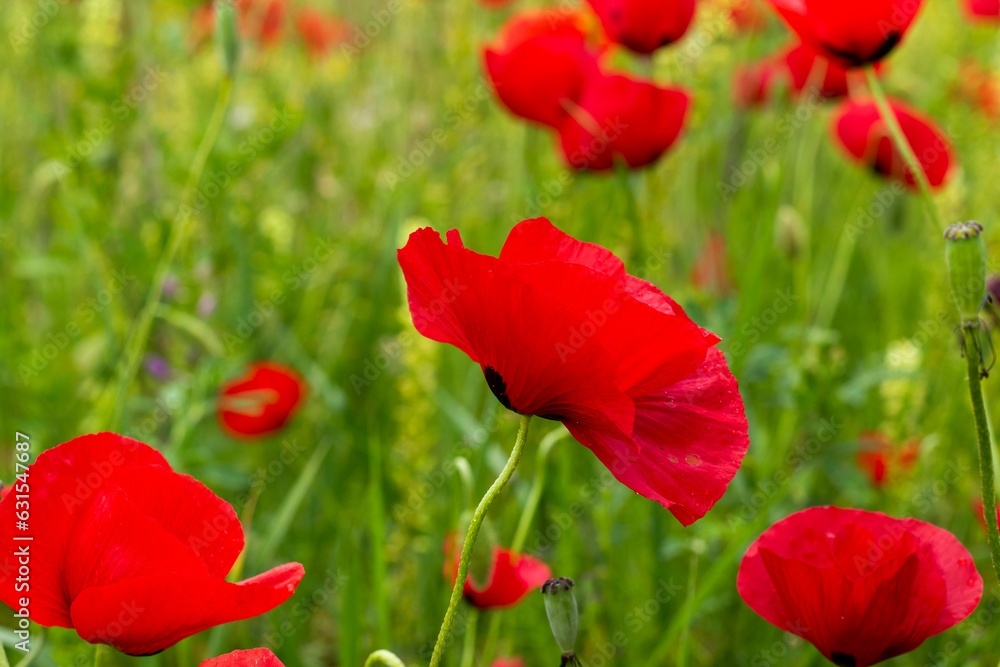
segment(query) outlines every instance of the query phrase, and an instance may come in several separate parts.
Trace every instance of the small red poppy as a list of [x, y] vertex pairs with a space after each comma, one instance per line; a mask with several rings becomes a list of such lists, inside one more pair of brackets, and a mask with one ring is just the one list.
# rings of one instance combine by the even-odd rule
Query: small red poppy
[[[530, 556], [517, 553], [494, 546], [492, 553], [491, 567], [487, 582], [482, 585], [476, 583], [471, 575], [467, 576], [463, 589], [463, 595], [468, 602], [478, 609], [497, 609], [512, 606], [551, 578], [551, 570], [545, 563]], [[445, 552], [444, 573], [445, 579], [454, 583], [457, 577], [462, 545], [456, 540], [454, 535], [450, 535], [445, 539], [444, 548]]]
[[523, 659], [519, 657], [514, 657], [512, 658], [498, 658], [492, 663], [491, 667], [524, 667]]
[[982, 66], [972, 59], [965, 59], [960, 62], [958, 75], [955, 80], [954, 88], [958, 96], [977, 109], [986, 116], [992, 119], [1000, 117], [1000, 77], [989, 69]]
[[631, 168], [639, 168], [653, 163], [676, 142], [681, 135], [691, 102], [690, 95], [682, 89], [663, 88], [622, 75], [596, 73], [589, 77], [574, 111], [559, 128], [561, 146], [567, 163], [576, 169], [600, 171], [613, 169], [617, 159]]
[[296, 26], [299, 34], [311, 55], [315, 57], [321, 57], [327, 54], [331, 48], [348, 40], [351, 35], [351, 28], [349, 24], [333, 16], [329, 16], [316, 9], [306, 8], [301, 11], [296, 20]]
[[[854, 158], [880, 175], [902, 181], [911, 188], [916, 188], [916, 181], [892, 142], [874, 102], [851, 100], [843, 102], [835, 114], [832, 123], [832, 130], [837, 142]], [[910, 144], [932, 187], [940, 187], [948, 181], [955, 159], [949, 142], [942, 131], [928, 118], [898, 101], [890, 100], [890, 105], [898, 120], [903, 133]]]
[[767, 621], [814, 644], [825, 657], [838, 666], [867, 667], [913, 650], [929, 637], [949, 629], [972, 613], [982, 596], [983, 582], [969, 553], [953, 535], [943, 529], [915, 519], [896, 519], [880, 513], [833, 507], [814, 507], [794, 513], [770, 527], [752, 544], [741, 562], [736, 585], [743, 600]]
[[922, 6], [922, 0], [768, 0], [803, 42], [848, 68], [864, 66], [878, 61], [887, 56], [900, 42]]
[[785, 70], [781, 63], [772, 56], [753, 63], [740, 65], [734, 70], [732, 88], [733, 99], [737, 106], [746, 109], [762, 106], [769, 101], [774, 85], [784, 74]]
[[966, 13], [969, 19], [976, 21], [995, 21], [1000, 20], [1000, 0], [965, 0], [964, 4]]
[[[175, 473], [160, 453], [143, 443], [111, 432], [79, 437], [40, 454], [29, 468], [32, 550], [30, 616], [42, 626], [73, 628], [87, 642], [108, 644], [130, 655], [150, 655], [210, 627], [263, 614], [289, 599], [305, 572], [300, 564], [291, 562], [239, 583], [227, 583], [226, 577], [244, 547], [244, 533], [233, 508], [192, 477]], [[17, 493], [0, 502], [0, 601], [16, 610], [23, 594], [17, 588], [17, 548], [22, 545], [14, 531]]]
[[223, 387], [218, 406], [218, 416], [222, 425], [229, 434], [235, 437], [252, 437], [265, 435], [280, 429], [292, 415], [305, 393], [305, 382], [294, 370], [273, 362], [259, 362], [250, 365], [246, 374], [229, 382]]
[[733, 288], [733, 283], [729, 266], [724, 235], [718, 232], [714, 232], [709, 235], [708, 241], [696, 258], [691, 273], [691, 282], [700, 289], [711, 292], [723, 294], [731, 292]]
[[769, 14], [762, 0], [735, 0], [728, 8], [728, 13], [737, 30], [741, 32], [757, 32], [766, 26]]
[[284, 667], [283, 663], [266, 647], [246, 650], [239, 650], [202, 662], [200, 667]]
[[599, 19], [610, 40], [640, 54], [650, 54], [661, 48], [679, 40], [685, 33], [693, 21], [696, 4], [695, 0], [587, 0]]
[[742, 399], [713, 334], [698, 327], [671, 298], [651, 284], [627, 274], [621, 261], [603, 247], [578, 241], [540, 218], [515, 225], [497, 258], [466, 250], [456, 229], [448, 232], [446, 245], [436, 231], [426, 228], [414, 232], [398, 255], [408, 289], [409, 308], [417, 330], [426, 337], [456, 346], [482, 367], [489, 388], [508, 410], [561, 421], [576, 439], [591, 450], [625, 486], [667, 507], [686, 526], [703, 516], [721, 496], [738, 469], [749, 443]]
[[586, 23], [578, 12], [551, 10], [534, 10], [518, 14], [505, 25], [497, 41], [484, 50], [485, 68], [499, 100], [514, 114], [529, 120], [557, 128], [567, 116], [566, 106], [568, 102], [578, 99], [589, 74], [597, 68], [597, 58], [587, 47]]
[[910, 468], [917, 462], [919, 450], [916, 443], [911, 442], [903, 445], [896, 445], [885, 434], [878, 432], [868, 432], [858, 435], [861, 446], [857, 455], [857, 465], [870, 479], [875, 486], [882, 487], [890, 480], [906, 469]]
[[[235, 0], [234, 5], [238, 12], [240, 31], [244, 38], [256, 40], [265, 46], [270, 46], [279, 41], [286, 11], [287, 0]], [[210, 37], [215, 25], [214, 4], [206, 3], [196, 8], [193, 18], [192, 32], [196, 44], [206, 41]]]

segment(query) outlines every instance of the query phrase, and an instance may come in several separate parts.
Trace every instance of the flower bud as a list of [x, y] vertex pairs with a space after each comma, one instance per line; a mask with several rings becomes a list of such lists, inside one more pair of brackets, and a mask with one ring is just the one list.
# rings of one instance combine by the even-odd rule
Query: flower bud
[[574, 583], [571, 579], [561, 577], [546, 581], [542, 588], [547, 616], [556, 642], [564, 656], [573, 655], [575, 649], [578, 627], [578, 610], [575, 596], [572, 590]]
[[216, 0], [214, 5], [216, 18], [215, 35], [222, 63], [227, 76], [232, 78], [235, 74], [240, 54], [240, 44], [237, 25], [236, 11], [233, 0]]
[[986, 291], [986, 254], [985, 245], [981, 236], [983, 228], [980, 223], [973, 221], [952, 224], [944, 231], [944, 236], [947, 241], [946, 256], [953, 298], [958, 308], [963, 323], [978, 321], [979, 313]]

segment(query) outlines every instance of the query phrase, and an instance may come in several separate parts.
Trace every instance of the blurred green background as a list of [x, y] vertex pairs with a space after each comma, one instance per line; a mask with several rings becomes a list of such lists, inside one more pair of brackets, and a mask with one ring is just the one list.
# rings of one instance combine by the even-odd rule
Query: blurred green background
[[[979, 492], [974, 434], [945, 276], [941, 234], [926, 221], [918, 200], [846, 161], [829, 140], [830, 105], [782, 99], [751, 113], [733, 106], [730, 76], [737, 65], [775, 50], [788, 40], [776, 19], [762, 33], [739, 34], [708, 1], [684, 41], [655, 55], [654, 79], [689, 87], [696, 99], [684, 139], [652, 169], [627, 175], [599, 176], [567, 172], [549, 133], [513, 118], [493, 99], [480, 65], [480, 49], [523, 2], [493, 11], [467, 0], [311, 3], [354, 24], [348, 46], [311, 58], [289, 23], [277, 45], [246, 44], [228, 113], [204, 170], [192, 232], [178, 254], [146, 348], [170, 365], [165, 378], [142, 368], [122, 401], [116, 383], [129, 332], [138, 320], [223, 77], [213, 45], [193, 45], [193, 3], [173, 2], [13, 0], [0, 4], [0, 414], [4, 479], [12, 477], [14, 431], [29, 433], [36, 453], [80, 434], [113, 426], [161, 449], [178, 470], [194, 475], [237, 506], [248, 535], [245, 575], [291, 560], [303, 562], [308, 574], [294, 598], [268, 615], [203, 633], [156, 657], [116, 657], [115, 665], [187, 666], [231, 649], [269, 645], [288, 666], [360, 665], [375, 648], [391, 648], [409, 664], [425, 662], [445, 608], [448, 587], [441, 576], [443, 539], [473, 502], [444, 468], [458, 455], [469, 459], [479, 498], [504, 463], [517, 427], [464, 354], [418, 337], [409, 321], [395, 251], [418, 225], [460, 229], [468, 247], [495, 255], [514, 222], [541, 214], [575, 237], [603, 244], [683, 304], [696, 321], [719, 334], [741, 387], [751, 427], [751, 450], [725, 498], [702, 520], [685, 530], [666, 511], [616, 483], [591, 454], [567, 437], [547, 459], [547, 484], [525, 548], [574, 580], [582, 612], [579, 654], [586, 665], [820, 665], [818, 651], [762, 621], [739, 599], [733, 583], [747, 544], [774, 521], [808, 505], [837, 504], [920, 518], [952, 530], [975, 556], [988, 587], [979, 610], [963, 624], [886, 665], [996, 665], [1000, 657], [1000, 600], [972, 502]], [[1000, 67], [996, 28], [969, 26], [954, 1], [931, 0], [886, 71], [886, 89], [937, 119], [956, 145], [960, 171], [937, 199], [945, 220], [981, 219], [995, 263], [997, 121], [961, 98], [962, 61]], [[218, 387], [256, 359], [274, 359], [299, 369], [310, 385], [308, 401], [284, 432], [256, 443], [233, 442], [213, 417]], [[559, 660], [538, 595], [503, 614], [498, 650], [540, 667]], [[557, 424], [535, 419], [526, 458], [490, 515], [486, 537], [509, 544], [538, 467], [536, 445]], [[856, 463], [860, 434], [875, 430], [899, 443], [919, 441], [918, 462], [877, 488]], [[32, 663], [41, 667], [92, 665], [94, 651], [71, 631], [50, 630]], [[692, 273], [715, 235], [725, 240], [722, 263], [731, 285], [692, 280]], [[1000, 392], [985, 383], [989, 411], [1000, 409]], [[459, 665], [460, 639], [448, 650], [447, 665]], [[586, 506], [579, 520], [566, 515], [575, 500]], [[635, 61], [618, 55], [615, 66], [636, 69]], [[223, 176], [233, 160], [240, 174]]]

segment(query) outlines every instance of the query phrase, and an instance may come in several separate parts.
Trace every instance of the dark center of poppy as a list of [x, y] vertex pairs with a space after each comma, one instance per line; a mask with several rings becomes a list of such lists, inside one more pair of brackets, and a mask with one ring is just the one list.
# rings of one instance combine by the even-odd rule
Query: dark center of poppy
[[486, 366], [484, 370], [484, 376], [491, 391], [505, 408], [515, 411], [507, 394], [507, 386], [500, 373], [491, 366]]
[[852, 655], [838, 652], [831, 653], [831, 658], [835, 665], [842, 667], [856, 667], [857, 663], [856, 659]]
[[875, 51], [867, 55], [863, 55], [856, 52], [840, 48], [825, 42], [821, 42], [822, 48], [836, 56], [853, 67], [859, 67], [879, 61], [887, 55], [897, 46], [900, 41], [902, 36], [899, 32], [894, 31], [886, 34], [884, 40]]

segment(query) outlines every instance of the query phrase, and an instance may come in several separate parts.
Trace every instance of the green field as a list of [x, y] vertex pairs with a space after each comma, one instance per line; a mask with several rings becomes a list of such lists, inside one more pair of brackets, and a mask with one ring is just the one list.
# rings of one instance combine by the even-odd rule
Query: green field
[[[694, 321], [718, 334], [743, 397], [750, 426], [750, 451], [723, 499], [701, 520], [685, 529], [665, 509], [618, 484], [590, 452], [566, 436], [541, 460], [538, 444], [561, 424], [534, 419], [524, 460], [489, 514], [482, 541], [510, 545], [535, 481], [545, 477], [523, 548], [575, 582], [581, 617], [577, 653], [587, 666], [822, 665], [815, 648], [767, 623], [743, 603], [735, 588], [736, 571], [747, 546], [770, 524], [804, 507], [832, 504], [918, 518], [950, 530], [972, 552], [986, 585], [981, 605], [969, 619], [886, 666], [992, 666], [1000, 662], [1000, 593], [974, 503], [980, 495], [976, 437], [939, 228], [928, 221], [920, 198], [849, 162], [829, 138], [833, 104], [778, 96], [762, 109], [737, 109], [730, 90], [735, 67], [782, 47], [788, 32], [774, 16], [763, 32], [738, 34], [706, 0], [686, 38], [644, 63], [617, 53], [615, 66], [690, 90], [695, 101], [683, 137], [659, 162], [642, 171], [595, 174], [567, 171], [551, 132], [512, 117], [496, 100], [482, 71], [481, 50], [522, 2], [495, 11], [468, 0], [311, 1], [355, 25], [349, 40], [318, 59], [305, 50], [290, 21], [276, 45], [245, 44], [232, 92], [200, 175], [184, 193], [225, 79], [217, 50], [192, 38], [193, 2], [14, 0], [0, 5], [0, 399], [3, 479], [12, 479], [14, 432], [30, 434], [34, 455], [81, 434], [113, 429], [146, 442], [236, 506], [247, 534], [243, 577], [298, 560], [308, 573], [293, 598], [268, 614], [201, 633], [156, 656], [134, 658], [111, 652], [101, 666], [191, 667], [233, 649], [268, 645], [288, 667], [360, 666], [376, 648], [392, 649], [408, 665], [426, 665], [448, 600], [441, 546], [501, 470], [514, 441], [518, 418], [496, 402], [478, 367], [459, 351], [423, 338], [413, 329], [396, 252], [416, 228], [459, 229], [467, 246], [494, 256], [517, 221], [543, 215], [573, 237], [602, 244], [683, 305]], [[965, 60], [1000, 72], [998, 28], [968, 24], [955, 1], [931, 0], [885, 68], [884, 88], [936, 120], [954, 143], [959, 168], [934, 202], [945, 223], [974, 219], [983, 222], [991, 270], [999, 273], [996, 237], [1000, 124], [962, 95]], [[283, 430], [262, 440], [237, 441], [220, 429], [215, 413], [219, 387], [261, 358], [297, 368], [310, 387], [306, 401]], [[548, 629], [541, 595], [530, 595], [514, 608], [479, 615], [475, 664], [487, 667], [495, 656], [522, 656], [527, 667], [555, 667], [560, 655]], [[856, 460], [872, 430], [899, 444], [918, 442], [917, 461], [876, 487]], [[95, 651], [71, 630], [32, 628], [36, 667], [90, 667]], [[712, 238], [723, 239], [727, 285], [692, 279]], [[464, 604], [444, 665], [460, 667], [471, 612]], [[179, 239], [163, 297], [149, 302], [162, 258]], [[983, 384], [989, 415], [1000, 412], [1000, 390], [993, 376]], [[144, 363], [149, 353], [165, 359], [169, 372], [157, 376]], [[454, 473], [456, 456], [468, 462], [473, 489]], [[178, 240], [177, 212], [185, 200], [191, 214]], [[2, 630], [12, 666], [25, 657]]]

